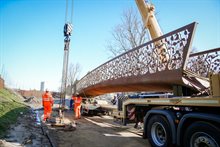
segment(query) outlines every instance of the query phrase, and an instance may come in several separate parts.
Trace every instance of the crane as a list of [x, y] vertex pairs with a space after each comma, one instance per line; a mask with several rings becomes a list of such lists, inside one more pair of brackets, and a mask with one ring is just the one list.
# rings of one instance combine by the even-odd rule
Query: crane
[[60, 115], [60, 122], [62, 122], [64, 116], [63, 111], [65, 107], [65, 99], [66, 93], [67, 79], [68, 67], [69, 53], [70, 37], [72, 33], [73, 28], [72, 25], [73, 9], [73, 0], [72, 1], [71, 14], [71, 18], [69, 22], [68, 17], [68, 0], [66, 0], [66, 12], [65, 17], [64, 32], [63, 30], [64, 36], [64, 51], [63, 62], [62, 79], [61, 88], [60, 105], [59, 104], [60, 111], [59, 109]]
[[146, 3], [144, 0], [136, 0], [136, 3], [140, 12], [142, 17], [142, 21], [144, 22], [144, 26], [149, 30], [152, 40], [153, 39], [157, 38], [163, 35], [163, 34], [159, 25], [155, 16], [155, 8], [153, 4]]
[[[144, 24], [145, 28], [147, 28], [149, 31], [150, 35], [152, 39], [152, 40], [157, 38], [163, 35], [163, 32], [162, 32], [157, 20], [155, 16], [155, 8], [153, 4], [145, 2], [145, 0], [135, 0], [139, 10], [142, 17], [142, 20]], [[161, 62], [167, 62], [169, 60], [169, 56], [166, 54], [167, 50], [166, 47], [162, 44], [158, 42], [155, 42], [154, 46], [160, 46], [157, 51], [158, 53], [160, 63]]]

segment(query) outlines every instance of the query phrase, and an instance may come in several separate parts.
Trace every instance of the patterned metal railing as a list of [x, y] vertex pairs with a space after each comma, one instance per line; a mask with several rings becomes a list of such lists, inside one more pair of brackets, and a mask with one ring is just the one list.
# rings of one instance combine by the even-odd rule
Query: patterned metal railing
[[[186, 62], [185, 62], [189, 55], [189, 51], [191, 44], [191, 40], [193, 36], [196, 23], [192, 23], [179, 29], [169, 33], [151, 41], [120, 55], [107, 62], [90, 72], [79, 81], [77, 85], [77, 91], [103, 82], [108, 81], [134, 76], [140, 76], [168, 70], [184, 69], [186, 66]], [[160, 60], [161, 56], [167, 59], [166, 61]]]
[[193, 54], [191, 54], [187, 65], [186, 69], [191, 71], [199, 75], [199, 76], [208, 77], [208, 75], [210, 72], [213, 73], [220, 73], [220, 48], [216, 48], [218, 49], [214, 49], [197, 53]]

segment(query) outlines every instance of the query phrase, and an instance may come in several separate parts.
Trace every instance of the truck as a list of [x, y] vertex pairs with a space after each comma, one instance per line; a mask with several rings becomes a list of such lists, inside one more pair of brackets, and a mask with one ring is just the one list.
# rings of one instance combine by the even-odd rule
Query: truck
[[[153, 147], [181, 146], [188, 147], [196, 147], [201, 146], [216, 147], [220, 147], [220, 79], [220, 75], [219, 71], [220, 61], [219, 57], [214, 64], [217, 64], [216, 68], [219, 68], [215, 74], [210, 70], [208, 78], [204, 79], [209, 83], [208, 89], [208, 94], [201, 91], [199, 94], [194, 95], [184, 92], [184, 87], [182, 86], [173, 87], [173, 92], [174, 96], [171, 98], [126, 98], [123, 102], [121, 109], [114, 111], [113, 116], [117, 118], [121, 118], [124, 125], [130, 122], [143, 122], [143, 138], [147, 138]], [[163, 34], [157, 22], [156, 18], [154, 14], [154, 6], [145, 2], [144, 0], [136, 0], [136, 3], [142, 16], [144, 24], [149, 30], [152, 39], [159, 37]], [[215, 52], [220, 57], [220, 48], [209, 51], [210, 52]], [[205, 54], [208, 51], [204, 52], [189, 55], [192, 57]], [[192, 74], [191, 77], [195, 78], [199, 76], [195, 74]]]
[[186, 147], [203, 146], [218, 147], [220, 144], [220, 116], [219, 112], [220, 108], [220, 91], [219, 93], [220, 85], [220, 74], [214, 74], [210, 76], [211, 86], [211, 90], [213, 95], [204, 97], [197, 96], [193, 97], [186, 96], [169, 98], [134, 98], [126, 99], [123, 103], [121, 111], [115, 111], [114, 116], [122, 119], [124, 125], [130, 122], [143, 121], [143, 138], [147, 138], [152, 146], [156, 147], [175, 146], [182, 146]]

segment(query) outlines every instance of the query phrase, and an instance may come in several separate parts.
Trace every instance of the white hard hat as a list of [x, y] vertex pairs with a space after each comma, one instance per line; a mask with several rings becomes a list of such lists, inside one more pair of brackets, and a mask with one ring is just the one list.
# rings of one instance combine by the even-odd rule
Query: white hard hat
[[45, 90], [47, 93], [49, 91], [47, 87]]

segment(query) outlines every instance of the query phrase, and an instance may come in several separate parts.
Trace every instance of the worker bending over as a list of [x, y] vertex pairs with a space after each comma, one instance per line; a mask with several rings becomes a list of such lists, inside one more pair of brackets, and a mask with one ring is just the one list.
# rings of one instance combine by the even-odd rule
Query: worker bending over
[[45, 92], [42, 96], [42, 103], [44, 110], [44, 116], [43, 121], [45, 121], [50, 118], [50, 116], [52, 112], [52, 108], [54, 101], [52, 96], [48, 89], [47, 88]]
[[78, 93], [75, 95], [74, 94], [72, 98], [74, 101], [74, 105], [75, 119], [80, 119], [81, 117], [81, 111], [80, 113], [81, 107], [82, 97], [80, 97]]

